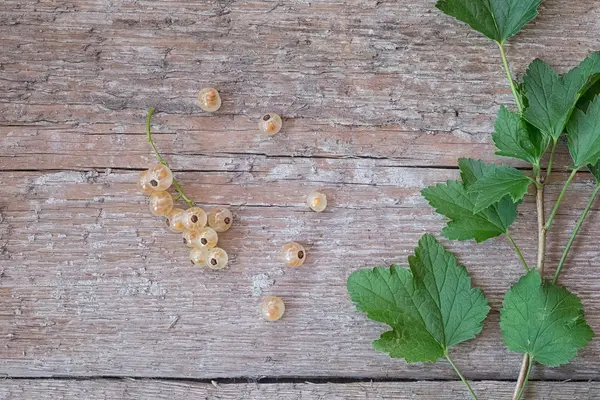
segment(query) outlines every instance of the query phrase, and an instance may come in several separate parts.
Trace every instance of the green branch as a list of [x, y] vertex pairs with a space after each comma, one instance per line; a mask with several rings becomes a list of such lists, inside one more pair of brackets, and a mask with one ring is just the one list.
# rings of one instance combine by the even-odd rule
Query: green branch
[[553, 280], [553, 283], [556, 283], [560, 274], [567, 257], [577, 235], [595, 200], [600, 190], [600, 184], [597, 184], [585, 208], [580, 216], [574, 229], [571, 235], [557, 267]]
[[553, 139], [553, 145], [551, 151], [549, 160], [548, 165], [546, 170], [546, 174], [544, 178], [544, 183], [546, 182], [551, 174], [552, 170], [555, 152], [558, 143], [558, 139]]
[[523, 113], [523, 106], [522, 101], [519, 95], [513, 79], [510, 70], [507, 58], [505, 53], [504, 46], [503, 42], [496, 42], [499, 48], [504, 68], [516, 103], [519, 113]]
[[520, 400], [522, 397], [529, 379], [533, 364], [533, 361], [531, 356], [529, 356], [527, 360], [528, 363], [527, 370], [523, 384], [520, 388], [516, 395], [516, 400]]
[[[154, 108], [150, 108], [147, 115], [146, 124], [146, 132], [147, 140], [160, 163], [168, 167], [169, 166], [165, 159], [161, 155], [155, 145], [152, 139], [151, 132], [151, 119], [153, 114], [155, 110]], [[190, 198], [186, 196], [178, 181], [173, 177], [173, 185], [175, 186], [176, 190], [182, 200], [183, 200], [187, 203], [189, 207], [194, 207], [194, 202]]]
[[451, 359], [447, 351], [445, 353], [446, 360], [447, 359], [461, 380], [466, 386], [471, 394], [473, 398], [473, 399], [478, 400], [478, 399], [473, 389], [469, 383], [466, 379], [461, 373], [458, 368]]
[[562, 200], [567, 190], [567, 189], [571, 182], [574, 178], [579, 169], [580, 168], [575, 168], [565, 183], [561, 192], [550, 215], [550, 216], [547, 221], [544, 228], [547, 231], [551, 227], [553, 220], [556, 214]]
[[506, 236], [508, 240], [514, 249], [516, 253], [520, 259], [527, 273], [530, 269], [520, 249], [512, 237], [507, 231], [505, 235]]

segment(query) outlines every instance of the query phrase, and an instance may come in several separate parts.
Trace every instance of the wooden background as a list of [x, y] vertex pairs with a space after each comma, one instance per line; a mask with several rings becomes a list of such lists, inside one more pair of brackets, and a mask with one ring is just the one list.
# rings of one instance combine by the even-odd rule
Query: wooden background
[[[357, 268], [404, 261], [423, 233], [438, 233], [444, 223], [419, 195], [420, 188], [457, 177], [457, 157], [496, 160], [490, 134], [497, 109], [513, 102], [495, 45], [434, 8], [434, 0], [284, 0], [276, 1], [0, 0], [0, 376], [0, 399], [464, 399], [468, 396], [448, 364], [409, 365], [373, 351], [370, 344], [385, 328], [357, 313], [346, 295], [345, 278]], [[153, 123], [156, 141], [189, 195], [204, 205], [231, 205], [236, 223], [219, 241], [232, 257], [229, 270], [214, 272], [191, 267], [179, 235], [169, 233], [161, 219], [152, 217], [135, 184], [137, 173], [155, 161], [144, 138], [144, 120], [149, 106], [158, 108]], [[487, 294], [492, 308], [483, 333], [475, 340], [455, 347], [453, 358], [484, 399], [509, 399], [522, 356], [507, 351], [501, 342], [498, 324], [502, 295], [523, 270], [508, 244], [500, 238], [479, 245], [444, 241]], [[543, 57], [562, 72], [600, 46], [600, 3], [596, 0], [545, 0], [540, 17], [508, 45], [508, 53], [517, 77], [534, 57]], [[600, 341], [595, 340], [569, 365], [558, 368], [535, 367], [528, 398], [577, 399], [600, 398]], [[561, 280], [582, 298], [590, 326], [600, 333], [600, 205], [596, 204], [580, 235]], [[591, 175], [579, 173], [549, 236], [549, 268], [552, 272], [576, 218], [591, 192]], [[534, 203], [528, 195], [512, 233], [531, 263], [536, 257]], [[282, 243], [294, 240], [306, 245], [309, 261], [297, 271], [283, 267], [277, 256]], [[282, 321], [266, 324], [256, 311], [262, 295], [281, 295], [288, 309]], [[224, 104], [214, 116], [202, 112], [194, 102], [200, 87], [217, 86]], [[284, 130], [273, 138], [260, 137], [255, 124], [262, 113], [275, 111], [284, 117]], [[331, 204], [322, 215], [307, 210], [304, 197], [314, 188], [327, 192]], [[548, 189], [547, 207], [552, 205], [564, 180], [568, 160], [564, 146], [557, 160], [561, 166]]]

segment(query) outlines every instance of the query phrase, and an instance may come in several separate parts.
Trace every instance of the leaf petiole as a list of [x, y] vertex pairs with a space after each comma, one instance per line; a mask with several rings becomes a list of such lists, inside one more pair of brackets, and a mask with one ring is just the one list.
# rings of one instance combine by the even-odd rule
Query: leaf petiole
[[551, 227], [553, 220], [557, 212], [561, 202], [566, 192], [568, 187], [578, 171], [580, 167], [574, 168], [571, 174], [565, 183], [562, 190], [548, 219], [544, 227], [546, 231]]
[[528, 354], [527, 363], [528, 363], [526, 375], [522, 385], [514, 398], [514, 400], [520, 400], [523, 396], [525, 389], [529, 379], [530, 374], [532, 369], [533, 363], [532, 357]]
[[580, 229], [596, 198], [600, 189], [600, 184], [597, 184], [594, 190], [592, 195], [589, 200], [578, 221], [571, 235], [557, 267], [553, 280], [553, 283], [556, 283], [560, 274], [567, 257], [575, 239]]
[[523, 113], [523, 108], [522, 101], [519, 95], [513, 79], [505, 52], [504, 47], [504, 43], [496, 41], [499, 48], [501, 57], [506, 74], [513, 94], [519, 113]]
[[553, 143], [549, 159], [548, 164], [546, 171], [546, 174], [543, 180], [543, 183], [547, 182], [548, 179], [551, 174], [552, 170], [555, 152], [558, 142], [558, 140], [553, 138]]
[[527, 273], [530, 269], [520, 249], [512, 237], [507, 231], [505, 235], [506, 236], [508, 240], [514, 249], [516, 253], [520, 259]]
[[[146, 132], [147, 140], [160, 163], [168, 167], [169, 166], [165, 159], [161, 155], [155, 145], [152, 139], [151, 132], [151, 119], [155, 110], [153, 107], [149, 109], [148, 114], [146, 120]], [[175, 186], [176, 190], [182, 200], [183, 200], [187, 203], [189, 207], [194, 207], [194, 202], [190, 198], [186, 196], [178, 181], [173, 177], [173, 185]]]
[[454, 363], [450, 357], [448, 352], [446, 351], [444, 355], [445, 355], [445, 357], [451, 365], [461, 380], [466, 386], [471, 394], [473, 398], [473, 399], [478, 400], [477, 396], [469, 383], [466, 379], [461, 373], [457, 366]]

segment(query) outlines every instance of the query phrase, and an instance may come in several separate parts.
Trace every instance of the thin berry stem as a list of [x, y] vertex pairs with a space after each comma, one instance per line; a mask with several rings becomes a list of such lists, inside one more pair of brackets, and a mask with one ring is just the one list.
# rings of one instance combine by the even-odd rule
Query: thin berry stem
[[567, 257], [577, 235], [580, 230], [582, 225], [590, 210], [600, 190], [600, 184], [597, 184], [585, 208], [580, 216], [574, 229], [571, 235], [557, 267], [553, 280], [553, 283], [556, 283], [560, 274]]
[[508, 240], [514, 249], [516, 253], [520, 259], [527, 273], [530, 269], [520, 249], [512, 237], [507, 231], [505, 235], [506, 236]]
[[574, 178], [579, 169], [580, 168], [575, 168], [565, 183], [561, 192], [557, 200], [548, 220], [545, 225], [544, 229], [547, 231], [551, 226], [555, 216], [557, 212], [561, 202], [567, 190], [567, 189], [571, 182]]
[[504, 42], [496, 42], [499, 48], [501, 57], [506, 74], [513, 94], [519, 113], [523, 113], [523, 108], [522, 101], [519, 95], [513, 79], [505, 52], [504, 47]]
[[447, 351], [446, 350], [445, 355], [445, 356], [448, 361], [451, 365], [461, 380], [466, 386], [471, 394], [474, 400], [478, 400], [477, 396], [469, 383], [459, 370], [450, 357]]
[[[147, 115], [146, 124], [146, 130], [147, 140], [160, 163], [168, 167], [170, 167], [166, 160], [162, 157], [154, 143], [152, 139], [151, 128], [151, 119], [153, 114], [155, 110], [154, 108], [150, 108]], [[181, 186], [177, 180], [173, 177], [173, 183], [179, 196], [187, 203], [189, 207], [193, 207], [194, 203], [189, 197], [185, 195]]]

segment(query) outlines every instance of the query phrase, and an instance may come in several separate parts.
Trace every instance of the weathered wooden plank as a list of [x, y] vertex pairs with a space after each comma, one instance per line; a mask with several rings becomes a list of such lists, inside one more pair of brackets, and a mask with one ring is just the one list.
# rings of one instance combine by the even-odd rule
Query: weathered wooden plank
[[[156, 377], [252, 377], [339, 376], [417, 378], [455, 378], [447, 364], [409, 366], [373, 352], [369, 344], [382, 329], [354, 311], [345, 294], [345, 277], [358, 267], [403, 260], [423, 232], [438, 232], [442, 224], [417, 194], [423, 186], [455, 177], [455, 171], [402, 166], [454, 166], [459, 156], [493, 159], [489, 135], [498, 105], [512, 101], [493, 45], [433, 9], [434, 0], [385, 2], [360, 0], [280, 3], [257, 1], [138, 1], [129, 3], [83, 0], [71, 3], [6, 0], [0, 3], [0, 166], [3, 196], [0, 200], [0, 316], [0, 372], [8, 376], [113, 375]], [[177, 236], [168, 234], [159, 220], [147, 217], [143, 198], [135, 194], [134, 172], [119, 170], [104, 174], [70, 171], [97, 168], [133, 169], [148, 165], [150, 157], [142, 134], [145, 111], [152, 105], [164, 111], [156, 116], [157, 142], [172, 161], [189, 193], [205, 204], [234, 204], [238, 225], [221, 240], [233, 256], [231, 269], [218, 274], [191, 268]], [[514, 379], [520, 358], [501, 347], [497, 323], [502, 292], [518, 277], [520, 266], [504, 242], [450, 244], [488, 295], [494, 310], [481, 338], [462, 346], [454, 358], [469, 378]], [[518, 77], [532, 57], [545, 57], [563, 71], [600, 45], [597, 33], [600, 7], [594, 0], [544, 2], [540, 18], [510, 45], [509, 52]], [[592, 328], [600, 328], [596, 233], [598, 217], [595, 211], [578, 240], [563, 280], [583, 298]], [[590, 190], [584, 173], [580, 175], [549, 239], [551, 266]], [[557, 369], [535, 368], [536, 379], [597, 378], [600, 348], [595, 340], [573, 364]], [[262, 322], [255, 311], [261, 284], [264, 292], [283, 295], [289, 305], [285, 319], [274, 325]], [[284, 270], [276, 259], [279, 244], [292, 238], [308, 245], [309, 262], [301, 271]], [[199, 87], [214, 83], [223, 93], [224, 107], [217, 116], [202, 115], [193, 102]], [[271, 140], [258, 137], [254, 121], [266, 110], [279, 111], [286, 119], [283, 132]], [[531, 261], [534, 257], [532, 202], [526, 200], [515, 235]], [[328, 213], [318, 215], [305, 210], [303, 194], [315, 187], [326, 189], [332, 201]], [[559, 185], [549, 186], [549, 202], [558, 195]], [[564, 147], [557, 160], [566, 163]]]
[[[177, 174], [189, 194], [204, 204], [235, 203], [236, 226], [221, 237], [223, 246], [232, 256], [231, 269], [217, 273], [191, 267], [179, 236], [168, 232], [162, 221], [146, 212], [145, 198], [135, 192], [136, 171], [80, 172], [0, 172], [0, 184], [3, 189], [1, 235], [0, 313], [7, 322], [0, 325], [0, 373], [10, 376], [117, 375], [144, 377], [193, 377], [198, 378], [239, 377], [350, 376], [419, 379], [454, 378], [449, 365], [408, 365], [375, 352], [369, 344], [384, 329], [356, 312], [346, 297], [345, 281], [348, 274], [360, 267], [404, 261], [423, 232], [439, 232], [444, 220], [435, 215], [418, 193], [422, 187], [456, 177], [457, 170], [397, 167], [384, 160], [278, 159], [266, 157], [236, 158], [236, 171], [197, 171]], [[521, 272], [521, 266], [505, 241], [498, 239], [479, 245], [472, 243], [448, 243], [471, 272], [475, 283], [484, 289], [494, 310], [481, 337], [458, 348], [454, 357], [467, 376], [476, 379], [515, 379], [520, 357], [503, 349], [497, 325], [502, 294]], [[582, 297], [591, 327], [600, 329], [600, 305], [597, 236], [598, 204], [572, 252], [563, 281]], [[589, 176], [581, 176], [574, 184], [549, 239], [551, 267], [557, 260], [570, 230], [591, 189]], [[593, 379], [600, 367], [600, 345], [595, 341], [570, 365], [554, 369], [535, 368], [535, 379]], [[260, 298], [254, 295], [262, 284], [264, 294], [281, 294], [289, 309], [279, 323], [262, 322], [256, 308]], [[529, 260], [534, 260], [535, 239], [529, 230], [536, 225], [529, 196], [520, 209], [522, 217], [513, 232]], [[278, 259], [279, 246], [292, 239], [307, 245], [308, 263], [299, 270], [284, 269]], [[314, 188], [324, 189], [331, 199], [329, 210], [319, 215], [304, 207], [304, 195]], [[548, 186], [548, 205], [559, 194], [559, 183]]]
[[[249, 1], [132, 2], [78, 1], [70, 4], [13, 0], [0, 3], [0, 34], [4, 51], [0, 53], [0, 169], [134, 168], [146, 164], [147, 148], [136, 134], [143, 132], [144, 112], [152, 105], [167, 113], [157, 117], [158, 128], [165, 133], [161, 145], [180, 169], [193, 168], [198, 154], [253, 153], [275, 156], [368, 157], [391, 158], [402, 165], [455, 165], [457, 157], [478, 155], [489, 160], [494, 151], [489, 136], [499, 103], [512, 103], [495, 45], [434, 9], [435, 0], [382, 2], [365, 0], [280, 3]], [[544, 2], [540, 17], [512, 42], [509, 51], [517, 77], [534, 57], [545, 57], [563, 71], [591, 51], [600, 48], [600, 38], [597, 34], [600, 5], [594, 0]], [[199, 87], [211, 84], [222, 90], [224, 106], [217, 116], [205, 116], [194, 104]], [[285, 129], [273, 140], [264, 140], [256, 134], [256, 119], [270, 109], [286, 116]]]
[[[5, 400], [74, 400], [110, 400], [114, 399], [127, 400], [139, 399], [168, 400], [175, 398], [182, 400], [191, 399], [272, 400], [354, 400], [388, 399], [405, 400], [454, 400], [471, 398], [462, 383], [454, 381], [444, 382], [421, 381], [417, 382], [366, 382], [338, 384], [334, 383], [315, 384], [311, 383], [283, 383], [261, 384], [256, 383], [214, 384], [152, 380], [77, 380], [49, 380], [5, 380], [0, 387], [0, 399]], [[531, 382], [528, 386], [527, 399], [551, 400], [594, 399], [600, 397], [600, 382]], [[478, 381], [472, 384], [482, 399], [508, 399], [512, 394], [513, 382]]]

